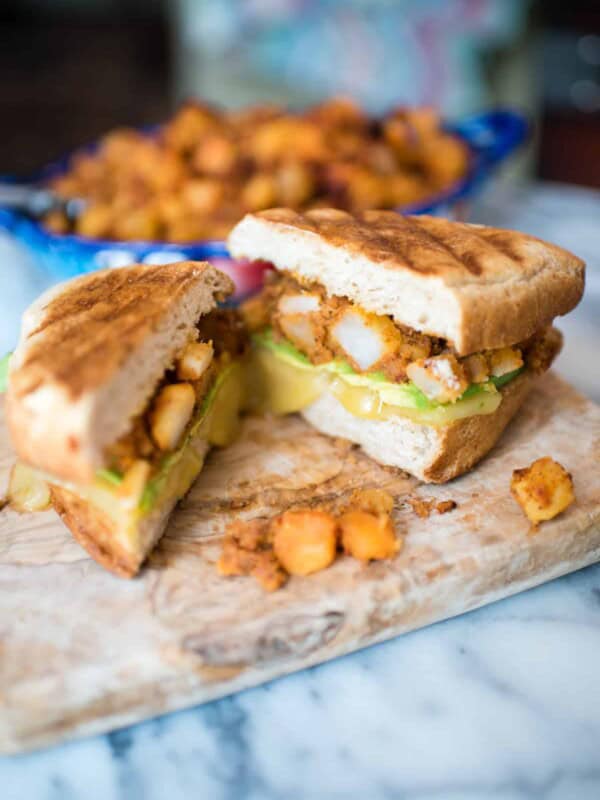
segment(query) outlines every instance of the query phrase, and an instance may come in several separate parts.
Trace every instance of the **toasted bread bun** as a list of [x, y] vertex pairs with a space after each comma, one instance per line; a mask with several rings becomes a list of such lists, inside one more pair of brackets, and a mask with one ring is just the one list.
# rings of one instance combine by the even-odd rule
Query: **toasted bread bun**
[[177, 354], [194, 335], [196, 321], [215, 306], [217, 298], [229, 294], [234, 288], [229, 278], [205, 262], [183, 262], [159, 266], [137, 265], [92, 273], [56, 286], [42, 296], [25, 312], [20, 341], [11, 359], [6, 406], [8, 426], [15, 450], [22, 460], [58, 478], [75, 483], [88, 483], [102, 464], [105, 448], [127, 432], [133, 417], [144, 409], [158, 382]]
[[347, 439], [361, 446], [366, 453], [379, 463], [400, 468], [426, 482], [443, 483], [471, 469], [494, 445], [511, 419], [522, 404], [533, 382], [532, 376], [525, 371], [501, 390], [502, 402], [493, 414], [471, 416], [439, 428], [419, 424], [401, 416], [381, 422], [355, 417], [328, 391], [310, 406], [301, 412], [305, 419], [322, 433]]
[[523, 233], [455, 222], [427, 216], [404, 217], [392, 211], [369, 211], [355, 217], [341, 210], [321, 209], [300, 214], [288, 209], [275, 209], [247, 215], [231, 232], [228, 245], [233, 256], [267, 260], [302, 279], [320, 282], [330, 295], [344, 296], [373, 313], [391, 315], [398, 323], [449, 341], [460, 355], [511, 345], [523, 340], [573, 308], [582, 296], [584, 285], [584, 263], [570, 252]]

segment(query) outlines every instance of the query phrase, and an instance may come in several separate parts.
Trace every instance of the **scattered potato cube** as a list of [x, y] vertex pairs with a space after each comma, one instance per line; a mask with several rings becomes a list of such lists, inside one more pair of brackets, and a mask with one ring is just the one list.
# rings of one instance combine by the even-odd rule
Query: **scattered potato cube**
[[353, 557], [364, 562], [390, 558], [397, 554], [401, 548], [402, 542], [396, 536], [391, 518], [388, 514], [374, 514], [360, 510], [346, 512], [340, 518], [341, 538], [344, 551]]
[[318, 510], [298, 510], [285, 512], [273, 522], [273, 543], [275, 555], [286, 571], [293, 575], [307, 575], [326, 568], [334, 561], [336, 555], [337, 539], [337, 526], [335, 518], [327, 512]]
[[572, 478], [563, 466], [549, 457], [544, 457], [535, 461], [528, 467], [514, 470], [511, 482], [511, 492], [527, 516], [534, 524], [554, 518], [572, 504], [575, 498]]

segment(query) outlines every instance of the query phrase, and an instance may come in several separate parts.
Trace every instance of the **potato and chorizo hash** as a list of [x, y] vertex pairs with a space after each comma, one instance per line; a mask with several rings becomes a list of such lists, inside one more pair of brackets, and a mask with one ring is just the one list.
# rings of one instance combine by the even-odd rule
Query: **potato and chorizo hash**
[[402, 207], [444, 191], [465, 174], [468, 166], [468, 149], [461, 140], [442, 129], [439, 115], [430, 108], [397, 108], [381, 120], [372, 120], [353, 100], [336, 97], [296, 115], [276, 106], [255, 106], [233, 111], [221, 110], [199, 102], [187, 102], [153, 135], [125, 128], [109, 132], [92, 153], [80, 152], [71, 158], [67, 172], [51, 180], [50, 185], [60, 196], [83, 198], [88, 203], [76, 220], [70, 220], [61, 212], [50, 212], [44, 220], [46, 227], [57, 234], [74, 233], [88, 237], [118, 240], [157, 240], [182, 243], [206, 239], [222, 239], [245, 213], [282, 205], [301, 211], [318, 207], [336, 207], [354, 212], [368, 209]]
[[355, 490], [348, 504], [337, 512], [323, 508], [308, 508], [288, 509], [276, 517], [234, 521], [227, 528], [217, 566], [218, 573], [224, 576], [252, 575], [265, 591], [275, 591], [286, 583], [290, 575], [305, 576], [326, 569], [336, 560], [338, 553], [342, 552], [364, 563], [392, 558], [402, 549], [403, 539], [396, 534], [391, 516], [394, 503], [393, 497], [382, 489]]

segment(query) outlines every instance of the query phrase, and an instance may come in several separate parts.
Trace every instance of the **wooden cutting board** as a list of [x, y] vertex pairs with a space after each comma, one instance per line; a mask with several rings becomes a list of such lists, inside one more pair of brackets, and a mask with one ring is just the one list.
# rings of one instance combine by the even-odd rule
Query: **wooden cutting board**
[[[200, 479], [179, 509], [149, 566], [132, 582], [113, 577], [90, 560], [51, 511], [23, 516], [9, 509], [0, 512], [0, 751], [17, 752], [76, 736], [100, 732], [237, 691], [505, 597], [600, 559], [600, 409], [550, 374], [542, 381], [492, 454], [472, 473], [442, 487], [427, 486], [390, 469], [380, 467], [345, 442], [320, 436], [296, 417], [278, 420], [247, 419], [241, 440], [229, 449], [212, 454]], [[340, 558], [331, 569], [307, 578], [293, 578], [282, 591], [266, 595], [251, 578], [221, 579], [214, 569], [221, 533], [232, 517], [275, 513], [289, 505], [337, 498], [357, 487], [382, 486], [397, 497], [396, 525], [406, 545], [395, 561], [364, 566], [349, 558]], [[534, 535], [508, 490], [512, 471], [543, 455], [551, 455], [573, 472], [577, 503]], [[418, 518], [406, 501], [407, 496], [456, 500], [458, 508], [449, 514]], [[3, 418], [0, 413], [0, 497], [5, 486], [12, 460]]]

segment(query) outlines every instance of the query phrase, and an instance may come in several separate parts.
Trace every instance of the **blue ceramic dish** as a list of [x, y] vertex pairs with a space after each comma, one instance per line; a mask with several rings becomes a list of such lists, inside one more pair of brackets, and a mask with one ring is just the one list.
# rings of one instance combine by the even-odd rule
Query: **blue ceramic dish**
[[[43, 225], [17, 212], [0, 207], [0, 226], [6, 229], [32, 254], [39, 265], [59, 281], [103, 267], [116, 267], [131, 263], [167, 263], [180, 260], [208, 260], [232, 276], [237, 286], [236, 300], [255, 290], [262, 280], [262, 268], [233, 262], [223, 241], [204, 241], [182, 244], [153, 241], [116, 241], [93, 239], [71, 234], [65, 235], [55, 234], [45, 229]], [[527, 136], [528, 124], [523, 116], [508, 110], [496, 110], [472, 116], [446, 128], [465, 142], [471, 154], [469, 168], [465, 176], [446, 191], [423, 202], [397, 209], [403, 213], [420, 214], [431, 214], [464, 220], [468, 212], [468, 204], [493, 169], [522, 143]], [[43, 169], [29, 180], [38, 184], [67, 170], [69, 156]]]

